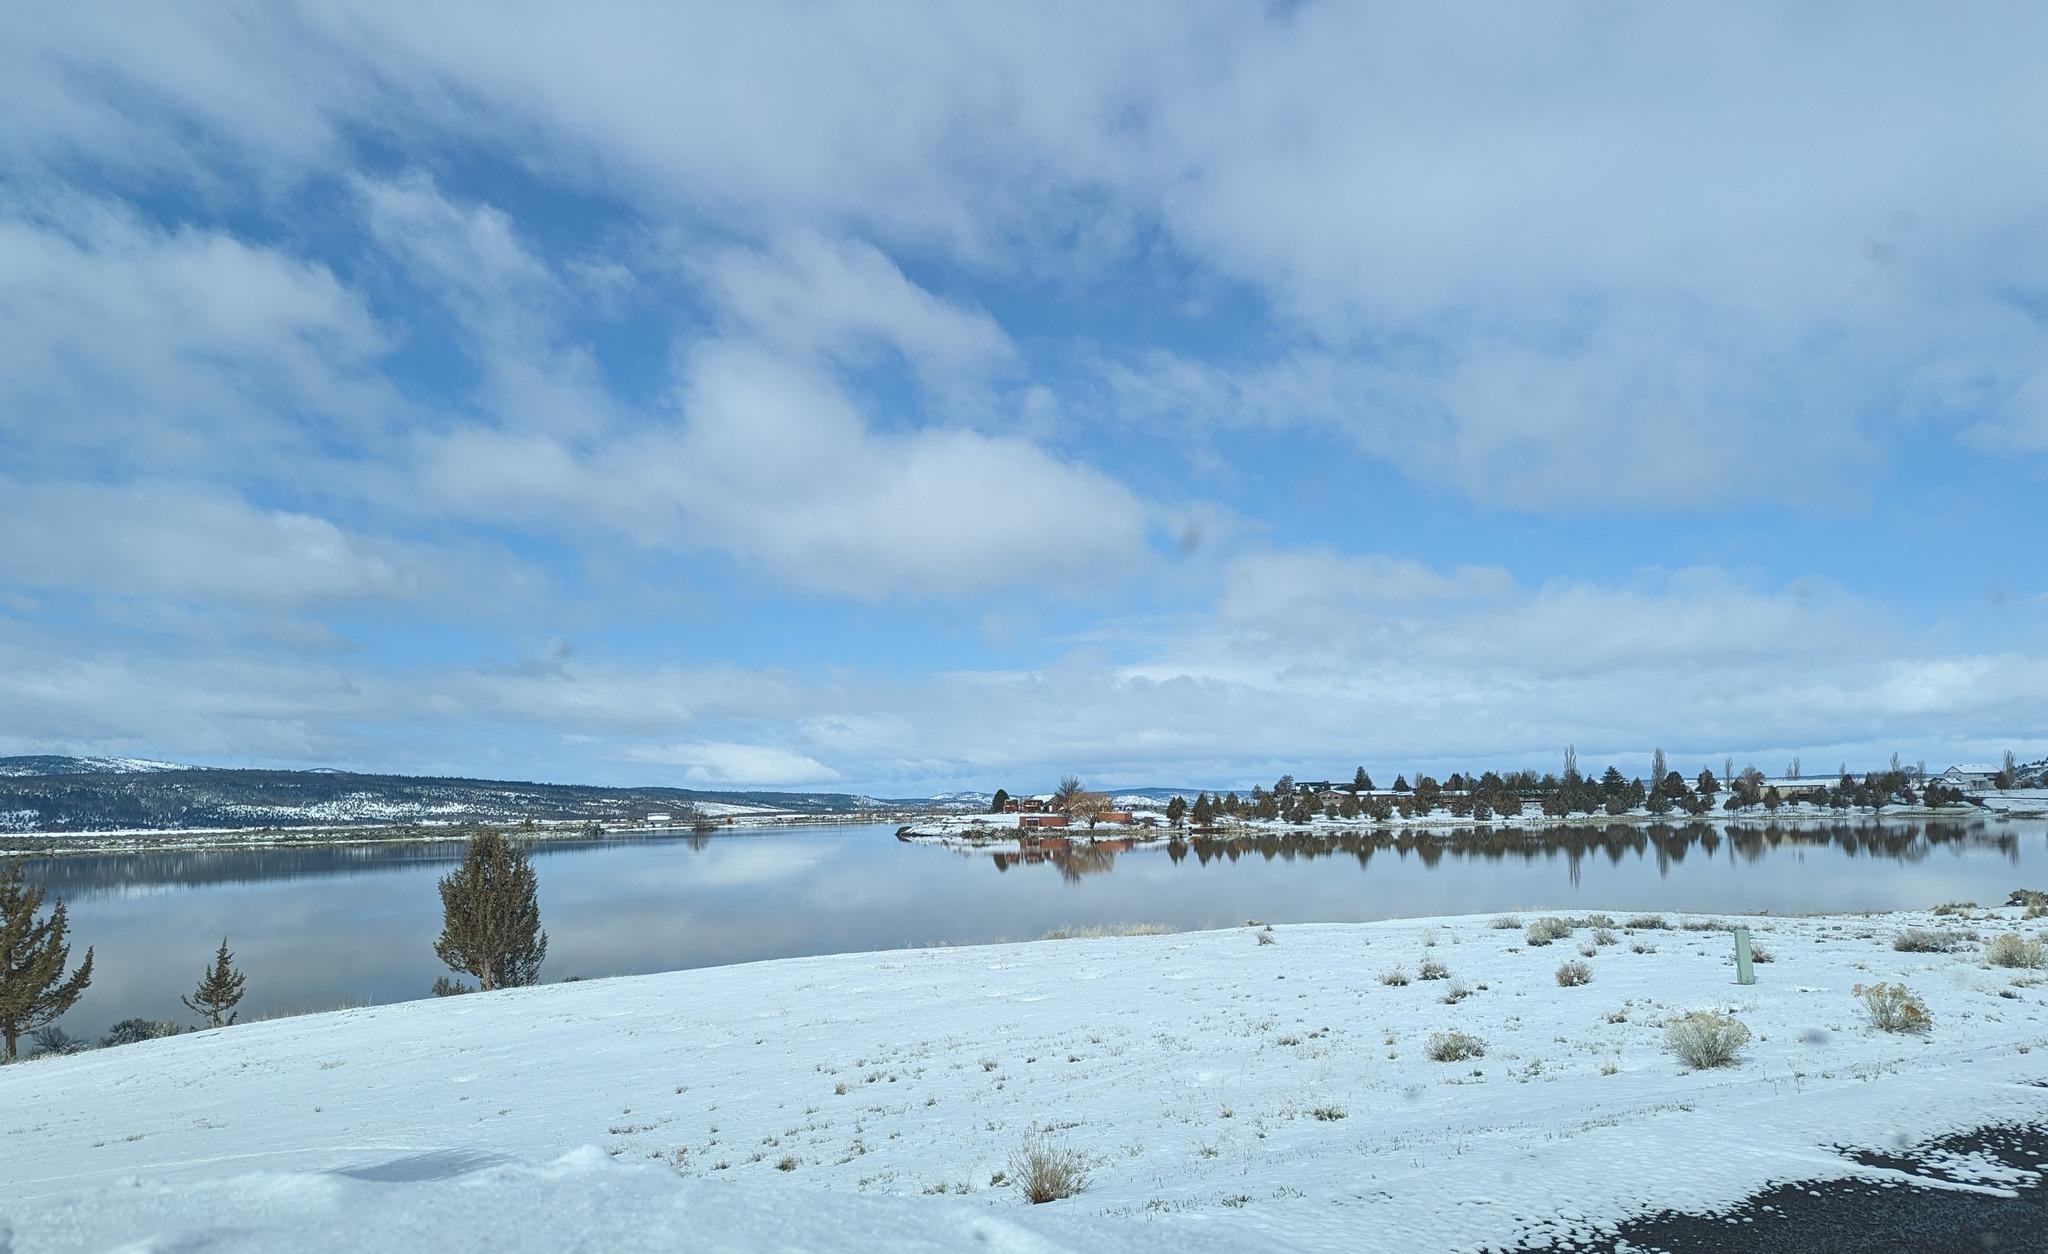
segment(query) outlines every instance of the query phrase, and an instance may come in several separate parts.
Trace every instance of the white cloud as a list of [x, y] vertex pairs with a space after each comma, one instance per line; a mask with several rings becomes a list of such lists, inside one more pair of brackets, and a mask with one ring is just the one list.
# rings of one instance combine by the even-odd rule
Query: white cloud
[[1112, 474], [1062, 460], [1020, 437], [985, 434], [955, 420], [945, 393], [922, 422], [869, 413], [853, 396], [840, 361], [885, 344], [950, 390], [1008, 361], [1010, 341], [988, 316], [937, 300], [870, 245], [799, 240], [773, 256], [728, 250], [699, 268], [730, 332], [679, 348], [674, 405], [636, 414], [608, 402], [552, 303], [563, 286], [490, 206], [455, 204], [419, 178], [359, 187], [380, 238], [436, 277], [493, 380], [484, 393], [494, 419], [414, 432], [403, 472], [387, 475], [380, 494], [395, 508], [589, 536], [623, 535], [649, 550], [726, 553], [744, 568], [803, 589], [873, 600], [894, 596], [943, 597], [1013, 585], [1068, 592], [1134, 572], [1147, 561], [1154, 510]]
[[634, 761], [681, 767], [683, 780], [694, 786], [790, 787], [833, 783], [842, 778], [839, 773], [810, 757], [773, 746], [725, 742], [679, 742], [667, 744], [631, 746], [625, 756]]
[[1012, 364], [1016, 347], [987, 313], [946, 302], [907, 279], [894, 262], [871, 244], [802, 234], [785, 240], [771, 251], [729, 247], [712, 254], [695, 267], [717, 307], [755, 338], [781, 349], [822, 352], [858, 365], [883, 345], [900, 353], [923, 377], [927, 385], [946, 390]]
[[215, 231], [156, 228], [116, 203], [57, 195], [35, 204], [0, 199], [0, 440], [14, 437], [40, 458], [104, 466], [108, 458], [154, 466], [214, 464], [224, 446], [244, 457], [304, 446], [308, 429], [273, 421], [281, 413], [304, 419], [311, 430], [374, 430], [388, 403], [389, 392], [370, 370], [387, 342], [365, 305], [325, 267]]
[[[1438, 570], [1406, 560], [1283, 554], [1245, 563], [1216, 607], [1171, 620], [1109, 624], [1091, 642], [1028, 669], [974, 672], [682, 667], [552, 649], [544, 665], [367, 670], [192, 639], [148, 649], [0, 620], [0, 703], [11, 712], [0, 750], [40, 748], [501, 774], [506, 777], [721, 786], [833, 786], [897, 795], [935, 786], [1030, 786], [1072, 769], [1105, 783], [1242, 784], [1304, 769], [1418, 770], [1551, 763], [1566, 742], [1593, 760], [1637, 764], [1658, 744], [1688, 763], [1737, 756], [1879, 763], [1895, 748], [1911, 758], [1983, 757], [2001, 747], [1956, 730], [1990, 727], [2030, 757], [2048, 751], [2048, 662], [2020, 647], [1957, 650], [1888, 622], [1881, 609], [1820, 587], [1754, 588], [1717, 571], [1646, 572], [1621, 584], [1522, 585], [1489, 568]], [[1264, 567], [1284, 573], [1282, 598], [1258, 577]]]
[[434, 546], [353, 530], [316, 514], [257, 506], [215, 487], [165, 481], [102, 484], [67, 481], [26, 482], [0, 476], [0, 584], [29, 589], [58, 590], [100, 601], [145, 604], [160, 625], [173, 626], [177, 606], [196, 608], [217, 630], [219, 614], [294, 615], [326, 609], [398, 605], [435, 617], [531, 605], [545, 583], [520, 560], [471, 548]]
[[[2032, 56], [2048, 20], [2036, 6], [2002, 6], [1962, 28], [1926, 7], [1896, 6], [1861, 24], [1781, 10], [1405, 8], [1310, 4], [1276, 8], [1159, 6], [917, 9], [759, 5], [713, 14], [507, 9], [485, 24], [458, 10], [333, 6], [294, 16], [221, 11], [172, 25], [16, 19], [17, 111], [16, 150], [150, 163], [134, 146], [89, 147], [127, 121], [154, 137], [189, 126], [229, 157], [301, 167], [331, 158], [337, 132], [356, 124], [429, 142], [478, 140], [569, 184], [607, 188], [652, 217], [715, 221], [767, 250], [732, 304], [786, 316], [808, 336], [899, 334], [939, 357], [985, 352], [986, 327], [966, 342], [912, 290], [887, 296], [888, 263], [835, 243], [792, 252], [787, 241], [864, 236], [971, 267], [1084, 277], [1153, 232], [1204, 278], [1247, 282], [1281, 314], [1282, 349], [1324, 352], [1361, 387], [1317, 402], [1362, 448], [1489, 498], [1531, 507], [1698, 505], [1736, 494], [1792, 498], [1858, 481], [1907, 426], [1957, 429], [1987, 449], [2041, 449], [2048, 334], [2028, 312], [2048, 284], [2048, 258], [2031, 189], [2048, 181], [2048, 154], [2029, 140], [2048, 120]], [[873, 320], [835, 293], [833, 272], [860, 275]], [[226, 69], [217, 48], [250, 54]]]

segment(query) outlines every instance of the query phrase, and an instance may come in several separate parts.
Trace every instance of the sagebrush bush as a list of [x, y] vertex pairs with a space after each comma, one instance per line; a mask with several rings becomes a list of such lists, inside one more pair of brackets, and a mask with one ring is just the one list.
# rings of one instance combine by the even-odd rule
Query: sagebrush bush
[[1490, 926], [1497, 930], [1511, 930], [1520, 929], [1523, 925], [1522, 921], [1518, 916], [1510, 914], [1504, 914], [1495, 917], [1491, 922]]
[[1931, 1018], [1922, 1002], [1905, 985], [1877, 983], [1869, 986], [1859, 984], [1853, 987], [1852, 994], [1862, 999], [1872, 1025], [1886, 1032], [1919, 1033], [1931, 1029]]
[[1772, 954], [1761, 944], [1752, 939], [1750, 947], [1752, 963], [1763, 964], [1774, 962]]
[[1054, 1144], [1045, 1134], [1039, 1134], [1024, 1143], [1012, 1156], [1007, 1173], [1020, 1195], [1034, 1205], [1072, 1197], [1086, 1189], [1090, 1182], [1086, 1158], [1078, 1150]]
[[1446, 988], [1440, 1000], [1445, 1004], [1455, 1004], [1470, 995], [1470, 991], [1463, 983], [1454, 980]]
[[1426, 1043], [1425, 1054], [1431, 1060], [1437, 1062], [1456, 1062], [1484, 1056], [1484, 1044], [1479, 1038], [1460, 1032], [1453, 1031], [1433, 1033]]
[[1557, 984], [1566, 987], [1580, 986], [1592, 982], [1593, 972], [1591, 965], [1583, 960], [1571, 960], [1560, 965], [1555, 974]]
[[1666, 1026], [1665, 1048], [1691, 1068], [1705, 1070], [1730, 1065], [1736, 1061], [1742, 1048], [1750, 1040], [1750, 1032], [1741, 1022], [1727, 1015], [1711, 1011], [1694, 1011], [1670, 1021]]
[[2016, 933], [2005, 933], [1993, 937], [1985, 946], [1985, 959], [1995, 967], [2031, 969], [2042, 967], [2044, 959], [2044, 947], [2041, 941], [2027, 939]]
[[1623, 926], [1628, 929], [1655, 930], [1669, 930], [1669, 924], [1661, 914], [1645, 914], [1631, 917]]
[[1446, 979], [1450, 974], [1447, 965], [1433, 957], [1425, 957], [1418, 966], [1418, 979], [1426, 981]]
[[1405, 972], [1398, 968], [1390, 968], [1382, 973], [1379, 978], [1382, 984], [1390, 986], [1404, 986], [1409, 983], [1409, 979]]
[[1894, 938], [1893, 947], [1896, 951], [1926, 953], [1949, 953], [1960, 947], [1961, 939], [1952, 933], [1939, 933], [1916, 927], [1904, 930]]
[[1546, 916], [1529, 925], [1525, 938], [1529, 946], [1543, 946], [1569, 936], [1573, 929], [1571, 921], [1553, 916]]
[[1595, 931], [1594, 940], [1595, 946], [1609, 946], [1617, 943], [1617, 938], [1613, 932], [1605, 928], [1601, 928]]

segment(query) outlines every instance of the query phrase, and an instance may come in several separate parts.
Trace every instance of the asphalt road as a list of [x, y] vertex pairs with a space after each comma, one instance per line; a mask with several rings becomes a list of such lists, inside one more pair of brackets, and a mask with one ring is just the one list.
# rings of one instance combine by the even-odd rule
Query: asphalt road
[[[1633, 1220], [1602, 1240], [1563, 1248], [1590, 1254], [1887, 1254], [2048, 1253], [2048, 1123], [2018, 1123], [1983, 1128], [1896, 1151], [1843, 1150], [1845, 1157], [1868, 1166], [1894, 1170], [1927, 1181], [1850, 1179], [1789, 1183], [1761, 1192], [1731, 1210], [1709, 1214], [1665, 1212]], [[1946, 1154], [1976, 1154], [2012, 1169], [2016, 1178], [1989, 1181], [1951, 1173]], [[1987, 1185], [2014, 1193], [2009, 1197], [1985, 1190]]]

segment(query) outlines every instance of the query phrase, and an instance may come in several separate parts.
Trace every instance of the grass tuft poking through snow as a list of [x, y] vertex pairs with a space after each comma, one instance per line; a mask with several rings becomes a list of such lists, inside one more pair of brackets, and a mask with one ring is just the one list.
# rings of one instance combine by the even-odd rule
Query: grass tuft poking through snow
[[1433, 957], [1425, 957], [1419, 964], [1417, 978], [1424, 981], [1440, 980], [1448, 978], [1450, 973], [1447, 965]]
[[1090, 1182], [1087, 1160], [1080, 1151], [1056, 1144], [1042, 1132], [1026, 1142], [1012, 1156], [1007, 1173], [1019, 1194], [1031, 1204], [1041, 1204], [1069, 1198], [1085, 1190]]
[[1454, 1062], [1483, 1057], [1485, 1053], [1484, 1043], [1479, 1038], [1457, 1031], [1433, 1033], [1428, 1040], [1425, 1051], [1427, 1057], [1434, 1062]]
[[1731, 1065], [1737, 1061], [1742, 1049], [1750, 1039], [1749, 1029], [1733, 1017], [1715, 1011], [1694, 1011], [1674, 1019], [1666, 1027], [1665, 1040], [1666, 1048], [1688, 1066], [1696, 1070], [1707, 1070]]
[[1564, 963], [1557, 968], [1555, 975], [1556, 983], [1562, 987], [1574, 987], [1591, 983], [1593, 976], [1593, 970], [1590, 964], [1582, 960], [1572, 960]]

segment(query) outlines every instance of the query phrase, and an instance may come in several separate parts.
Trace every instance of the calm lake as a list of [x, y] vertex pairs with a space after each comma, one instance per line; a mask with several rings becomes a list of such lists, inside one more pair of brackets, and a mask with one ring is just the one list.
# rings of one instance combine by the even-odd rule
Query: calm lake
[[[1925, 908], [1951, 899], [2000, 904], [2014, 887], [2048, 887], [2048, 824], [2040, 820], [1934, 825], [1864, 820], [1830, 828], [1700, 824], [1680, 829], [1560, 829], [1545, 834], [1547, 845], [1504, 839], [1477, 845], [1335, 837], [1270, 837], [1032, 863], [897, 842], [889, 825], [764, 829], [697, 839], [679, 835], [535, 844], [541, 907], [551, 943], [543, 978], [594, 977], [834, 952], [1039, 937], [1057, 927], [1146, 921], [1190, 929], [1243, 923], [1337, 921], [1539, 908], [1805, 912]], [[87, 944], [97, 948], [95, 983], [64, 1025], [77, 1036], [95, 1035], [125, 1016], [192, 1018], [180, 1005], [224, 932], [249, 978], [243, 1017], [422, 997], [442, 970], [430, 948], [440, 926], [436, 881], [460, 855], [458, 843], [31, 859], [26, 870], [70, 905], [76, 957]]]

